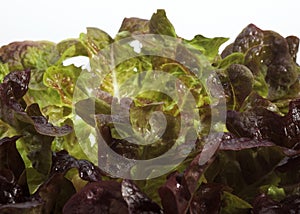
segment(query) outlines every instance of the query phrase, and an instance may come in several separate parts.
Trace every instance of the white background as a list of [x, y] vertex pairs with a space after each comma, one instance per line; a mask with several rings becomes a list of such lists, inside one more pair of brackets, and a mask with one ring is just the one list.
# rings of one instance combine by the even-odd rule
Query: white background
[[0, 2], [0, 46], [7, 44], [14, 41], [31, 40], [48, 40], [56, 42], [69, 38], [77, 38], [81, 32], [85, 32], [85, 27], [97, 27], [107, 32], [113, 37], [117, 32], [124, 17], [136, 17], [149, 19], [156, 9], [165, 9], [169, 19], [173, 24], [178, 35], [185, 38], [189, 39], [197, 34], [201, 34], [207, 37], [212, 37], [219, 36], [231, 38], [231, 42], [243, 28], [250, 23], [254, 23], [259, 27], [265, 30], [275, 30], [283, 36], [294, 35], [300, 37], [300, 8], [297, 0], [287, 0], [283, 1], [271, 0], [208, 0], [204, 1], [188, 0], [183, 1], [175, 0], [129, 0], [125, 1], [107, 0], [103, 1], [99, 0], [54, 0], [50, 1], [26, 0], [11, 0]]

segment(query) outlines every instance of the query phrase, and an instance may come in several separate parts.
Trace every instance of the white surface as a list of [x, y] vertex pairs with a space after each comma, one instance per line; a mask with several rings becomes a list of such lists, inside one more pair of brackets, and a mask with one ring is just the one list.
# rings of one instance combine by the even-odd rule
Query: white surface
[[7, 1], [2, 1], [0, 5], [0, 46], [7, 44], [14, 41], [31, 40], [47, 40], [58, 42], [64, 39], [73, 37], [77, 38], [81, 32], [85, 32], [85, 27], [97, 27], [107, 32], [112, 36], [116, 34], [124, 17], [136, 17], [149, 19], [154, 12], [159, 8], [165, 9], [168, 17], [173, 24], [178, 35], [185, 38], [191, 38], [196, 34], [201, 34], [207, 37], [213, 37], [217, 36], [230, 37], [232, 41], [242, 29], [250, 23], [255, 23], [259, 28], [274, 30], [284, 36], [293, 35], [300, 37], [300, 8], [297, 0], [287, 0], [283, 1], [271, 0], [250, 0], [246, 1], [236, 0], [208, 0], [204, 1], [188, 0], [184, 1], [174, 0], [129, 0], [125, 1], [107, 0], [55, 0], [49, 1], [27, 0], [11, 0]]

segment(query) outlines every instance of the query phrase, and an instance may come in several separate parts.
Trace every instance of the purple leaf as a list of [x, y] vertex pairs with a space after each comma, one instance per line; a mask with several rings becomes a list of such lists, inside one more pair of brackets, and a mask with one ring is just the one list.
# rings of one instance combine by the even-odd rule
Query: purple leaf
[[129, 213], [132, 214], [146, 213], [151, 214], [162, 213], [162, 211], [158, 204], [154, 202], [144, 193], [131, 181], [129, 180], [124, 180], [123, 179], [121, 189], [122, 187], [122, 195], [128, 206]]
[[224, 188], [225, 190], [225, 186], [221, 184], [211, 183], [207, 183], [209, 184], [202, 184], [198, 189], [194, 195], [191, 201], [189, 210], [191, 214], [196, 214], [200, 213], [209, 214], [218, 214], [220, 211], [222, 203], [222, 196], [221, 198]]
[[189, 201], [191, 198], [191, 196], [187, 188], [181, 184], [182, 176], [182, 175], [177, 172], [175, 172], [170, 175], [169, 175], [167, 180], [165, 184], [158, 189], [159, 193], [162, 203], [164, 213], [169, 214], [179, 214], [184, 213], [188, 210]]
[[65, 205], [63, 209], [63, 214], [96, 214], [100, 213], [121, 214], [127, 214], [128, 210], [127, 205], [122, 196], [121, 187], [121, 183], [114, 181], [97, 181], [99, 182], [90, 183], [88, 184], [76, 194], [72, 196], [69, 200]]
[[290, 103], [289, 108], [289, 112], [285, 116], [281, 116], [262, 107], [255, 107], [244, 112], [228, 111], [226, 124], [229, 131], [233, 133], [237, 136], [244, 137], [260, 141], [270, 141], [275, 143], [275, 144], [290, 148], [297, 146], [300, 138], [300, 100], [295, 100]]
[[61, 152], [54, 153], [52, 159], [52, 169], [50, 174], [55, 174], [60, 173], [65, 174], [72, 168], [77, 168], [79, 172], [79, 176], [84, 180], [86, 180], [92, 182], [100, 181], [101, 179], [101, 175], [102, 171], [96, 166], [90, 162], [86, 160], [78, 160], [75, 158], [69, 155], [68, 152], [64, 151], [59, 151]]

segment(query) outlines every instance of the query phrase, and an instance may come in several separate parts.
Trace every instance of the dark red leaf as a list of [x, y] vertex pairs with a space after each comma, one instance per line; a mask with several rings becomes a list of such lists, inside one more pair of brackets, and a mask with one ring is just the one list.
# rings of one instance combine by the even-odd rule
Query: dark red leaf
[[54, 174], [47, 179], [38, 189], [35, 193], [32, 198], [33, 201], [43, 201], [42, 213], [48, 214], [55, 213], [62, 213], [62, 211], [63, 207], [70, 197], [76, 193], [76, 191], [72, 183], [72, 182], [65, 178], [63, 174]]
[[154, 202], [144, 193], [131, 181], [129, 180], [123, 180], [122, 183], [122, 195], [128, 206], [129, 213], [132, 214], [138, 214], [142, 213], [149, 214], [157, 214], [162, 213], [162, 211], [159, 205]]
[[285, 116], [281, 116], [277, 114], [262, 107], [255, 107], [244, 112], [228, 111], [226, 124], [229, 131], [233, 133], [237, 136], [244, 137], [260, 141], [270, 141], [275, 143], [275, 144], [290, 148], [297, 147], [300, 139], [300, 100], [293, 100], [289, 106], [289, 112]]
[[220, 211], [222, 203], [222, 198], [221, 198], [223, 190], [225, 189], [225, 186], [221, 184], [211, 183], [207, 183], [209, 184], [202, 184], [198, 189], [194, 195], [190, 204], [190, 208], [189, 210], [191, 214], [199, 214], [197, 213], [206, 214], [218, 214]]
[[263, 31], [253, 24], [249, 24], [247, 27], [242, 30], [242, 31], [237, 37], [234, 42], [233, 49], [234, 52], [246, 52], [249, 48], [263, 43], [263, 39], [264, 35]]
[[13, 171], [1, 169], [3, 170], [0, 170], [0, 206], [6, 204], [17, 203], [22, 202], [26, 200], [26, 196], [24, 193], [23, 189], [17, 183], [16, 179], [13, 174], [12, 172]]
[[162, 203], [164, 213], [169, 214], [178, 214], [185, 213], [188, 209], [189, 201], [191, 198], [191, 196], [187, 188], [181, 184], [182, 176], [182, 175], [177, 172], [175, 172], [170, 175], [169, 175], [167, 180], [165, 184], [158, 189], [159, 193]]
[[54, 153], [52, 159], [52, 169], [50, 174], [54, 175], [55, 174], [60, 173], [65, 174], [72, 168], [77, 168], [79, 172], [79, 176], [84, 180], [86, 180], [92, 182], [100, 181], [102, 172], [99, 168], [92, 163], [86, 160], [78, 160], [75, 158], [69, 155], [68, 152], [64, 151], [59, 151], [61, 152]]
[[127, 204], [126, 203], [122, 196], [121, 187], [121, 183], [114, 181], [98, 181], [100, 182], [89, 183], [81, 190], [76, 194], [72, 196], [69, 200], [65, 205], [63, 209], [63, 214], [96, 214], [100, 213], [119, 214], [127, 214], [128, 212]]
[[11, 170], [16, 178], [18, 179], [21, 175], [25, 169], [25, 165], [21, 156], [18, 151], [16, 147], [16, 141], [21, 137], [19, 136], [15, 136], [11, 138], [6, 137], [0, 140], [0, 169], [7, 169]]
[[273, 200], [265, 194], [262, 194], [255, 198], [255, 199], [253, 203], [253, 214], [279, 214], [283, 213], [281, 208], [279, 204], [275, 201]]
[[4, 78], [3, 83], [8, 85], [11, 91], [9, 92], [13, 93], [11, 95], [17, 100], [21, 99], [26, 93], [27, 92], [30, 79], [30, 70], [26, 70], [22, 71], [17, 71], [11, 72]]
[[278, 202], [273, 200], [268, 196], [264, 194], [260, 194], [262, 195], [257, 196], [253, 204], [253, 214], [276, 214], [291, 213], [289, 214], [295, 213], [299, 213], [300, 207], [300, 196], [298, 195], [293, 195], [289, 196], [282, 200]]
[[240, 138], [235, 137], [235, 136], [228, 133], [227, 132], [224, 136], [219, 148], [220, 150], [239, 151], [239, 150], [255, 148], [260, 147], [268, 147], [275, 146], [275, 144], [271, 142], [264, 140], [259, 140], [242, 137]]

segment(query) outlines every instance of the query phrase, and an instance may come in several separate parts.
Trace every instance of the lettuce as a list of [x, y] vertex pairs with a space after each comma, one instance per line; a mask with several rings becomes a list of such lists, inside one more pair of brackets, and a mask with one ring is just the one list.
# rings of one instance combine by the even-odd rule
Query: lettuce
[[[233, 42], [220, 53], [219, 48], [229, 39], [221, 37], [209, 38], [199, 34], [190, 40], [179, 37], [164, 10], [157, 10], [149, 20], [125, 17], [116, 36], [112, 37], [102, 30], [90, 27], [77, 38], [63, 40], [57, 44], [47, 41], [34, 41], [14, 42], [0, 48], [0, 213], [203, 213], [292, 213], [299, 210], [299, 177], [300, 101], [299, 66], [297, 62], [299, 40], [296, 36], [283, 37], [274, 31], [263, 30], [252, 24], [245, 27]], [[90, 64], [86, 68], [64, 63], [74, 57], [86, 57]], [[113, 160], [106, 152], [106, 147], [124, 159]], [[149, 160], [142, 168], [135, 162]], [[164, 155], [164, 166], [156, 158]], [[91, 143], [91, 139], [104, 143]], [[159, 170], [169, 172], [160, 175]], [[142, 171], [144, 179], [138, 179]]]

